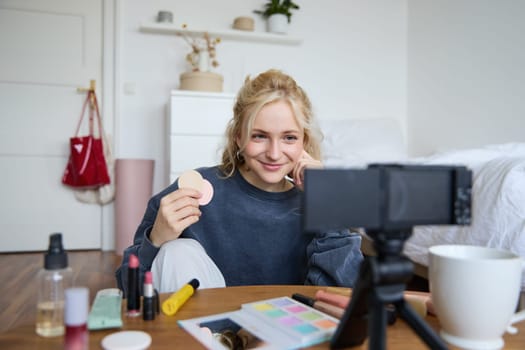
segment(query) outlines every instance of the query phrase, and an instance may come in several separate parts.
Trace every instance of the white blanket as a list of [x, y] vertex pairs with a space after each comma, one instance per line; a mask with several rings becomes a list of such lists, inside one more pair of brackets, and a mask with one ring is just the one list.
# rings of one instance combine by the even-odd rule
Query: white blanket
[[[472, 224], [468, 226], [423, 226], [415, 227], [412, 237], [405, 244], [405, 254], [413, 260], [424, 265], [428, 265], [428, 248], [433, 245], [444, 244], [464, 244], [485, 246], [509, 250], [525, 258], [525, 144], [510, 144], [492, 145], [481, 148], [437, 154], [431, 157], [411, 160], [423, 164], [446, 164], [465, 165], [473, 170], [472, 209]], [[525, 272], [522, 281], [522, 289], [525, 290]]]

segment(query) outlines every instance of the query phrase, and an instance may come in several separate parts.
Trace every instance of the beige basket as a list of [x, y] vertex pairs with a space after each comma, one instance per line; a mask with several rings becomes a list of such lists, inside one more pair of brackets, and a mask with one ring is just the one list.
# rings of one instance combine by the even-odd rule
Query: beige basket
[[189, 72], [181, 74], [180, 79], [180, 89], [183, 90], [203, 91], [214, 92], [223, 92], [223, 78], [220, 74], [209, 72]]
[[250, 17], [238, 17], [234, 19], [233, 28], [235, 29], [247, 31], [253, 31], [254, 29], [254, 19]]

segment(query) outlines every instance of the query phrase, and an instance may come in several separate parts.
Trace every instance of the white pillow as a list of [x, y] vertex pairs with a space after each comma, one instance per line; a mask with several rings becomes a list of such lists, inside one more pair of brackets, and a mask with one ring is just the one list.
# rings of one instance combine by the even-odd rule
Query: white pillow
[[476, 171], [487, 162], [500, 157], [525, 157], [525, 143], [506, 143], [504, 144], [492, 144], [477, 148], [462, 149], [439, 152], [426, 157], [412, 158], [411, 157], [410, 162], [432, 165], [433, 164], [460, 165], [464, 165]]
[[325, 166], [342, 167], [360, 167], [365, 166], [369, 163], [400, 162], [407, 159], [407, 152], [401, 129], [397, 121], [393, 119], [342, 119], [340, 120], [320, 120], [319, 124], [324, 135], [324, 139], [322, 143], [322, 149], [323, 159]]

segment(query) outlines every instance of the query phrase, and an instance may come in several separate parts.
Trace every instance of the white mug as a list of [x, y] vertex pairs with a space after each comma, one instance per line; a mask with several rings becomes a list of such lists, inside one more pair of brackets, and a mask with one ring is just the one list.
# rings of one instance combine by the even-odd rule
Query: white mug
[[516, 329], [509, 325], [525, 318], [525, 311], [515, 314], [520, 292], [521, 280], [524, 261], [518, 256], [508, 251], [485, 247], [462, 245], [440, 245], [429, 248], [429, 286], [433, 302], [441, 327], [440, 333], [444, 340], [453, 345], [466, 349], [486, 350], [493, 349], [500, 349], [505, 345], [502, 337], [506, 330], [510, 332]]

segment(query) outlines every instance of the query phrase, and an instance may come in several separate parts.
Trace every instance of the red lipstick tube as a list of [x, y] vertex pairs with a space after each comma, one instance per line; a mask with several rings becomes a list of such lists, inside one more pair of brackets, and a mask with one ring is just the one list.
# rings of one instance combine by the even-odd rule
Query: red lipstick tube
[[152, 282], [152, 275], [151, 271], [147, 271], [144, 278], [143, 295], [143, 312], [142, 310], [144, 320], [154, 320], [156, 311], [156, 303], [153, 285]]
[[140, 315], [140, 299], [139, 276], [139, 261], [137, 256], [131, 254], [129, 258], [128, 271], [128, 284], [127, 307], [127, 316], [131, 317], [135, 317]]

